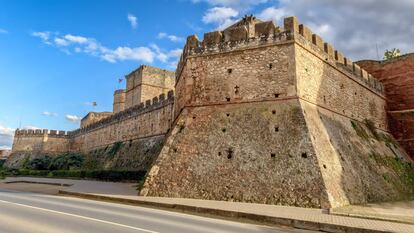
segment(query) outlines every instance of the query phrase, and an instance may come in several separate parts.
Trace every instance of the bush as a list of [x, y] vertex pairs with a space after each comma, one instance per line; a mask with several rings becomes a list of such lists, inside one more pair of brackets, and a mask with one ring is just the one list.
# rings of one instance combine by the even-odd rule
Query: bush
[[106, 181], [111, 181], [115, 182], [122, 181], [139, 181], [145, 178], [146, 171], [137, 171], [115, 170], [56, 170], [52, 171], [46, 170], [32, 170], [22, 169], [20, 170], [14, 171], [14, 175], [27, 176], [41, 176], [45, 177], [68, 178], [77, 178], [86, 179], [84, 178]]
[[0, 159], [0, 169], [2, 169], [4, 164], [6, 161], [5, 159]]
[[36, 158], [32, 160], [28, 163], [27, 168], [33, 170], [45, 170], [49, 169], [49, 167], [51, 163], [52, 160], [50, 156], [43, 156], [45, 157]]
[[53, 158], [50, 164], [49, 169], [50, 170], [74, 170], [79, 169], [82, 167], [84, 160], [84, 156], [80, 154], [74, 153], [66, 153], [57, 156]]

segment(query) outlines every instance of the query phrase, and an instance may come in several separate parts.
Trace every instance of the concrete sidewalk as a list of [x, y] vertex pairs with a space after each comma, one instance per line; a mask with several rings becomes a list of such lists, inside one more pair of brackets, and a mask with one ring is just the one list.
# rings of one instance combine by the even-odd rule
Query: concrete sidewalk
[[327, 232], [401, 232], [414, 233], [414, 225], [385, 221], [344, 216], [332, 215], [323, 210], [315, 209], [281, 206], [247, 203], [218, 201], [191, 199], [175, 198], [143, 197], [137, 196], [137, 193], [135, 184], [92, 181], [80, 180], [57, 179], [22, 177], [10, 177], [2, 182], [27, 182], [45, 184], [66, 185], [59, 188], [61, 194], [75, 196], [92, 199], [111, 201], [130, 204], [162, 208], [166, 208], [179, 211], [203, 214], [209, 214], [241, 220], [247, 220], [269, 224], [284, 225], [302, 229], [313, 230], [319, 230]]

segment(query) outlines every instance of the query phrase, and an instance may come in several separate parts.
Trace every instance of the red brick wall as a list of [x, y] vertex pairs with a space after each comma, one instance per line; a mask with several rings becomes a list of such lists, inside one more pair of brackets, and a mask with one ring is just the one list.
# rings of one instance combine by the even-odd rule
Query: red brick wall
[[389, 112], [389, 126], [391, 131], [394, 136], [410, 155], [414, 160], [414, 53], [412, 54], [408, 54], [389, 61], [361, 61], [357, 63], [359, 65], [370, 73], [384, 84], [387, 98], [387, 108]]

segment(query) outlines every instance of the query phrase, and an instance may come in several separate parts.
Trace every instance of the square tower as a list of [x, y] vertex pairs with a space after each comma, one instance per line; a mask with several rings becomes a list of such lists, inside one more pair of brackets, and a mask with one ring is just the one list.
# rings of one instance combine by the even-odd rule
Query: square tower
[[140, 67], [132, 72], [126, 76], [127, 84], [126, 92], [125, 109], [132, 107], [158, 96], [162, 94], [168, 95], [167, 94], [169, 91], [174, 90], [175, 80], [175, 73], [167, 70], [157, 68], [144, 65], [141, 65]]

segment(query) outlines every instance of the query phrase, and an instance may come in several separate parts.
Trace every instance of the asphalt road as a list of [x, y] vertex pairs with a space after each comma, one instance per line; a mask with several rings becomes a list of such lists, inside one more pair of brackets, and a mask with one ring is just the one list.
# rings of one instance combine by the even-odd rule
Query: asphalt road
[[242, 233], [246, 232], [261, 233], [290, 232], [310, 232], [300, 230], [284, 228], [274, 228], [230, 221], [197, 216], [155, 209], [102, 202], [67, 197], [12, 191], [0, 189], [0, 233], [70, 233], [74, 232], [79, 233], [83, 232], [92, 233], [122, 233], [131, 232], [154, 233], [170, 233], [233, 232]]

